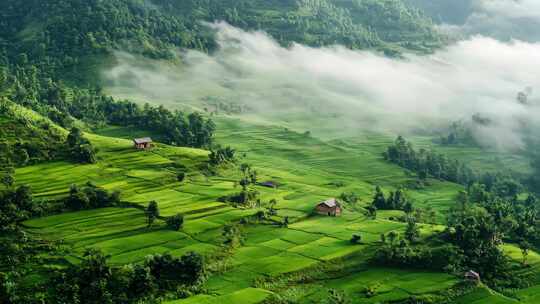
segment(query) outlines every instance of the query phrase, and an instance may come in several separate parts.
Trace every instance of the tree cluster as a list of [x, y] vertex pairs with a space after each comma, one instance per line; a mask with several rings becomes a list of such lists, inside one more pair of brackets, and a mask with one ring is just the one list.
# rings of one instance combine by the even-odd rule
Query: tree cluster
[[65, 207], [70, 210], [81, 210], [101, 208], [116, 206], [120, 203], [120, 193], [117, 191], [109, 192], [89, 182], [84, 187], [80, 187], [76, 185], [72, 185], [70, 188], [69, 195], [64, 201]]
[[92, 164], [97, 162], [96, 150], [90, 142], [89, 140], [84, 137], [81, 130], [75, 127], [71, 129], [66, 141], [66, 144], [69, 154], [73, 160], [82, 163], [87, 163]]
[[403, 189], [398, 189], [395, 191], [391, 191], [387, 199], [381, 187], [377, 186], [375, 190], [375, 194], [372, 202], [372, 206], [376, 208], [376, 210], [402, 210], [408, 213], [412, 212], [412, 203], [407, 197]]
[[204, 260], [198, 253], [189, 252], [178, 259], [169, 255], [160, 255], [148, 256], [143, 264], [129, 264], [118, 268], [109, 266], [106, 261], [107, 257], [97, 250], [89, 249], [84, 255], [84, 259], [80, 265], [73, 265], [65, 271], [57, 273], [51, 281], [49, 295], [51, 303], [109, 304], [145, 303], [157, 300], [158, 296], [168, 291], [176, 291], [179, 287], [188, 292], [205, 280]]
[[228, 146], [226, 147], [217, 146], [219, 147], [213, 148], [212, 147], [211, 152], [209, 155], [209, 161], [211, 165], [216, 166], [227, 163], [235, 162], [235, 150]]
[[5, 190], [0, 192], [0, 232], [16, 230], [16, 225], [20, 222], [28, 219], [35, 214], [40, 213], [40, 207], [34, 202], [30, 188], [26, 186], [20, 186], [16, 188], [11, 187]]
[[416, 151], [410, 142], [407, 142], [403, 137], [399, 136], [395, 141], [393, 145], [389, 146], [387, 150], [383, 155], [385, 159], [402, 167], [417, 173], [418, 177], [423, 180], [430, 177], [466, 185], [479, 179], [477, 173], [469, 167], [462, 163], [456, 160], [450, 160], [444, 155], [422, 149]]
[[242, 188], [241, 192], [220, 197], [219, 200], [223, 202], [227, 202], [232, 203], [236, 206], [247, 207], [252, 207], [256, 205], [260, 205], [259, 192], [251, 186], [258, 184], [257, 183], [257, 171], [252, 169], [249, 164], [244, 163], [240, 165], [240, 170], [242, 174], [239, 184]]
[[20, 109], [11, 102], [0, 97], [0, 170], [4, 167], [20, 167], [59, 158], [64, 156], [64, 136], [48, 122], [44, 120], [34, 120], [26, 118], [22, 109]]

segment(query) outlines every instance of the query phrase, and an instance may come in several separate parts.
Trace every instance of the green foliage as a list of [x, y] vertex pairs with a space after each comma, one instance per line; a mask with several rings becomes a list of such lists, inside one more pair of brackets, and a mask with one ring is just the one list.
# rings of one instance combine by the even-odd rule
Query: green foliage
[[449, 160], [446, 156], [422, 149], [416, 152], [411, 143], [406, 141], [403, 137], [399, 136], [391, 147], [390, 146], [384, 154], [385, 159], [400, 166], [408, 169], [417, 173], [420, 177], [425, 178], [431, 176], [438, 179], [442, 179], [466, 185], [477, 180], [478, 176], [473, 170], [456, 160]]
[[63, 134], [48, 121], [32, 117], [21, 107], [19, 107], [7, 100], [3, 100], [0, 93], [0, 171], [5, 171], [5, 167], [20, 167], [35, 164], [41, 162], [60, 158], [63, 156], [65, 148]]
[[1, 192], [0, 193], [0, 232], [11, 230], [15, 229], [18, 223], [29, 218], [34, 214], [38, 212], [38, 207], [33, 200], [30, 188], [26, 186], [20, 186], [16, 188], [9, 188]]
[[448, 239], [462, 250], [467, 258], [466, 263], [471, 267], [476, 270], [488, 279], [504, 278], [508, 265], [508, 260], [497, 246], [501, 243], [500, 232], [492, 217], [486, 212], [480, 209], [470, 209], [466, 213], [453, 218], [448, 224]]
[[222, 236], [224, 239], [223, 244], [227, 245], [229, 248], [233, 249], [243, 244], [244, 242], [244, 236], [240, 225], [227, 225], [223, 227]]
[[91, 183], [87, 183], [86, 186], [81, 189], [77, 185], [73, 185], [70, 187], [69, 196], [64, 200], [64, 204], [67, 209], [74, 210], [80, 210], [100, 208], [115, 206], [120, 203], [120, 193], [116, 191], [110, 193], [103, 189], [98, 187]]
[[441, 136], [440, 141], [442, 145], [452, 146], [461, 145], [475, 145], [477, 144], [474, 138], [470, 129], [461, 122], [455, 122], [450, 125], [447, 135]]
[[358, 197], [356, 193], [352, 192], [345, 192], [340, 195], [340, 199], [345, 202], [353, 205], [358, 202]]
[[7, 188], [12, 187], [15, 181], [15, 180], [12, 174], [8, 172], [5, 172], [1, 177], [0, 182]]
[[331, 304], [345, 304], [350, 303], [349, 299], [346, 296], [342, 291], [334, 290], [336, 289], [330, 289], [329, 292], [328, 298], [326, 302], [326, 303]]
[[350, 242], [353, 244], [357, 244], [361, 242], [362, 238], [361, 239], [361, 235], [355, 234], [353, 235], [352, 236]]
[[74, 265], [65, 271], [58, 272], [49, 284], [51, 288], [50, 299], [51, 303], [67, 303], [96, 304], [109, 303], [113, 304], [130, 303], [141, 303], [155, 299], [157, 291], [163, 292], [174, 289], [181, 285], [186, 286], [198, 285], [205, 279], [204, 262], [201, 256], [195, 253], [188, 253], [179, 258], [175, 258], [169, 255], [160, 255], [148, 256], [144, 265], [127, 265], [120, 268], [111, 267], [107, 263], [107, 256], [98, 250], [90, 249], [85, 252], [83, 262], [79, 265]]
[[405, 231], [404, 236], [406, 240], [412, 243], [416, 242], [417, 240], [420, 236], [420, 232], [418, 228], [414, 219], [410, 218], [409, 217], [407, 224], [406, 230]]
[[234, 162], [235, 160], [235, 150], [228, 146], [223, 148], [224, 147], [218, 146], [217, 149], [211, 149], [211, 153], [209, 155], [209, 161], [211, 165], [216, 166], [226, 163]]
[[201, 283], [205, 278], [205, 273], [203, 257], [195, 252], [190, 252], [179, 258], [174, 257], [169, 254], [148, 256], [146, 259], [145, 264], [149, 269], [151, 274], [156, 280], [157, 284], [160, 289], [170, 289], [179, 284], [190, 285], [196, 285]]
[[66, 145], [69, 150], [72, 159], [78, 162], [83, 163], [88, 163], [92, 164], [97, 162], [96, 153], [95, 149], [92, 145], [83, 135], [81, 130], [77, 128], [72, 128], [68, 136], [66, 141]]
[[373, 262], [380, 265], [404, 267], [423, 269], [428, 269], [440, 271], [455, 271], [461, 269], [463, 266], [462, 262], [464, 258], [458, 247], [448, 244], [435, 246], [431, 245], [423, 245], [413, 246], [405, 240], [400, 240], [394, 236], [389, 235], [383, 238], [389, 240], [389, 242], [384, 241], [382, 246], [377, 249], [373, 258]]
[[159, 216], [160, 214], [158, 204], [156, 201], [151, 201], [147, 207], [146, 210], [146, 212], [148, 227], [151, 227], [152, 225]]
[[406, 194], [403, 189], [399, 189], [395, 191], [396, 192], [391, 191], [389, 197], [385, 198], [384, 194], [381, 188], [378, 185], [375, 190], [375, 194], [372, 202], [373, 210], [403, 210], [407, 212], [412, 212], [412, 204], [408, 198], [407, 198]]
[[169, 227], [175, 231], [179, 231], [183, 226], [184, 222], [184, 216], [180, 214], [177, 214], [173, 216], [167, 218], [167, 223], [168, 227]]

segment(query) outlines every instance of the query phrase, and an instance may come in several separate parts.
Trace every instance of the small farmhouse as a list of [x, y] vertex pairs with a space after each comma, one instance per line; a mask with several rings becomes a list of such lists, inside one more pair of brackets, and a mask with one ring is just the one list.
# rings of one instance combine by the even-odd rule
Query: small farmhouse
[[317, 213], [324, 215], [333, 216], [337, 216], [341, 215], [342, 209], [340, 204], [335, 198], [331, 198], [318, 204], [315, 209]]
[[147, 137], [143, 138], [139, 138], [133, 139], [135, 149], [148, 149], [152, 147], [152, 143], [153, 143], [152, 139], [150, 137]]

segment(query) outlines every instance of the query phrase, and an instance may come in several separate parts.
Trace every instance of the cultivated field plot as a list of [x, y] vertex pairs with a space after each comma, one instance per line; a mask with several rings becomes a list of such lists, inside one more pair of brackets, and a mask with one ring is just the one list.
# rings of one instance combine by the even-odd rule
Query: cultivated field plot
[[[258, 303], [272, 294], [269, 290], [258, 288], [254, 282], [259, 278], [274, 278], [342, 260], [358, 254], [370, 256], [381, 234], [404, 231], [405, 224], [396, 220], [402, 215], [402, 211], [381, 211], [377, 219], [368, 219], [361, 210], [371, 202], [375, 185], [382, 185], [388, 193], [411, 179], [400, 168], [385, 163], [380, 154], [388, 141], [383, 137], [369, 138], [370, 145], [328, 143], [277, 127], [241, 126], [234, 120], [220, 121], [218, 140], [221, 144], [233, 144], [240, 158], [239, 163], [250, 163], [262, 181], [271, 180], [280, 184], [277, 189], [257, 186], [263, 207], [272, 199], [277, 199], [275, 221], [289, 220], [288, 228], [269, 224], [247, 225], [244, 229], [245, 243], [230, 256], [226, 272], [211, 276], [206, 285], [208, 294], [169, 303]], [[149, 151], [136, 151], [131, 146], [129, 129], [115, 128], [105, 131], [125, 139], [94, 135], [87, 135], [99, 149], [99, 162], [94, 165], [77, 165], [65, 162], [50, 163], [18, 169], [16, 177], [18, 183], [30, 185], [38, 198], [56, 198], [65, 196], [71, 184], [81, 185], [89, 181], [106, 189], [122, 191], [121, 199], [140, 208], [111, 208], [67, 213], [29, 221], [24, 224], [32, 231], [56, 240], [62, 240], [73, 248], [74, 256], [68, 257], [73, 262], [89, 247], [99, 248], [111, 256], [110, 262], [117, 265], [141, 262], [148, 254], [169, 253], [178, 256], [190, 251], [208, 254], [221, 250], [223, 226], [253, 215], [262, 209], [241, 209], [219, 201], [220, 196], [237, 192], [240, 174], [237, 169], [228, 169], [215, 176], [204, 176], [199, 168], [207, 159], [207, 151], [161, 145]], [[371, 268], [354, 273], [344, 273], [338, 278], [325, 278], [306, 286], [300, 297], [307, 302], [318, 302], [326, 296], [328, 288], [341, 288], [351, 294], [358, 294], [370, 283], [377, 294], [361, 303], [375, 303], [406, 298], [412, 295], [436, 292], [451, 287], [457, 279], [444, 274]], [[436, 181], [423, 190], [408, 191], [417, 206], [431, 206], [439, 214], [438, 221], [443, 222], [442, 213], [452, 206], [454, 197], [461, 186]], [[360, 201], [353, 206], [346, 205], [341, 217], [313, 215], [314, 206], [321, 201], [351, 191], [357, 193]], [[158, 202], [162, 217], [182, 213], [185, 217], [184, 228], [178, 232], [168, 230], [162, 220], [148, 229], [143, 209], [152, 199]], [[442, 226], [421, 224], [422, 237], [426, 237]], [[186, 180], [177, 181], [175, 171], [179, 167], [186, 171]], [[353, 245], [349, 242], [353, 234], [362, 234], [362, 244]]]

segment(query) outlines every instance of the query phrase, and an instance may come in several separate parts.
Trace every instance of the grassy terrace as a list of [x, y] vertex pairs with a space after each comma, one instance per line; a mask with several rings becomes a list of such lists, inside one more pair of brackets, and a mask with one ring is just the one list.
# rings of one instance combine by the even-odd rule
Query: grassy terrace
[[[400, 215], [400, 211], [380, 211], [376, 220], [366, 218], [359, 210], [371, 201], [375, 184], [390, 191], [411, 179], [401, 168], [386, 163], [380, 155], [391, 139], [385, 136], [372, 136], [346, 144], [327, 142], [282, 128], [265, 126], [220, 118], [218, 122], [217, 142], [235, 147], [242, 162], [250, 163], [258, 172], [259, 180], [274, 180], [283, 185], [277, 189], [259, 187], [263, 203], [276, 198], [279, 219], [288, 216], [292, 223], [286, 228], [270, 225], [249, 225], [245, 227], [246, 242], [227, 261], [226, 272], [212, 274], [207, 283], [208, 293], [185, 299], [172, 301], [167, 304], [196, 303], [259, 303], [273, 293], [281, 292], [278, 282], [299, 273], [311, 274], [312, 283], [300, 284], [290, 283], [290, 292], [306, 303], [317, 302], [326, 297], [329, 288], [340, 288], [360, 303], [377, 303], [402, 299], [414, 295], [438, 293], [453, 286], [459, 279], [446, 274], [407, 270], [367, 267], [366, 263], [381, 233], [404, 230], [405, 224], [390, 219]], [[47, 163], [18, 169], [16, 173], [17, 183], [30, 185], [37, 198], [51, 198], [66, 195], [71, 183], [83, 184], [89, 181], [108, 189], [121, 191], [123, 201], [146, 206], [150, 200], [157, 200], [164, 217], [180, 213], [186, 216], [184, 228], [178, 232], [168, 230], [161, 220], [152, 229], [147, 229], [143, 210], [136, 208], [110, 208], [68, 213], [28, 221], [24, 224], [33, 232], [51, 239], [62, 239], [74, 250], [67, 260], [75, 263], [85, 248], [96, 247], [111, 255], [110, 262], [117, 265], [141, 261], [146, 255], [166, 252], [177, 255], [193, 250], [207, 255], [221, 250], [221, 231], [224, 225], [255, 214], [259, 209], [239, 209], [217, 201], [220, 196], [238, 191], [234, 186], [240, 174], [235, 168], [224, 169], [217, 176], [202, 176], [200, 168], [206, 161], [208, 151], [159, 145], [151, 151], [135, 151], [128, 138], [141, 133], [125, 128], [110, 128], [88, 136], [99, 151], [96, 165], [80, 165], [64, 162]], [[422, 190], [408, 192], [418, 206], [432, 206], [438, 215], [437, 220], [442, 224], [445, 212], [453, 203], [453, 199], [460, 186], [446, 182], [432, 181], [432, 185]], [[347, 206], [342, 217], [313, 216], [311, 212], [318, 201], [354, 190], [361, 199], [356, 207]], [[443, 229], [440, 225], [421, 224], [422, 238]], [[187, 172], [186, 180], [178, 183], [173, 169], [180, 166]], [[485, 303], [497, 295], [483, 297], [486, 290], [477, 290], [478, 303]], [[359, 233], [364, 237], [361, 245], [350, 245], [351, 235]], [[361, 293], [367, 285], [376, 289], [376, 295], [368, 299]], [[535, 288], [522, 295], [534, 299]], [[261, 277], [276, 283], [260, 283]], [[326, 267], [335, 267], [330, 272], [320, 271]]]

